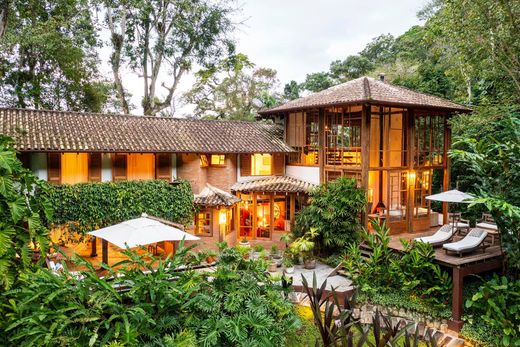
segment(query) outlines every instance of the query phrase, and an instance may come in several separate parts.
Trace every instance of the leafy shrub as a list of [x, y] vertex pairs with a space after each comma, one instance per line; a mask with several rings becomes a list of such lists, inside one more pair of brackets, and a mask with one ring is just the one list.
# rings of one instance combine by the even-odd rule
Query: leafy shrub
[[14, 284], [19, 272], [32, 266], [33, 252], [30, 245], [36, 246], [34, 255], [41, 257], [39, 263], [45, 256], [48, 244], [46, 220], [52, 217], [52, 207], [45, 199], [37, 199], [33, 193], [35, 189], [44, 190], [48, 187], [46, 183], [36, 178], [30, 171], [23, 168], [21, 162], [17, 159], [12, 140], [0, 135], [0, 288], [9, 288]]
[[362, 234], [363, 244], [372, 251], [364, 257], [360, 249], [360, 245], [355, 243], [350, 244], [343, 264], [353, 281], [360, 287], [361, 291], [374, 293], [380, 291], [381, 288], [386, 289], [394, 288], [423, 298], [428, 301], [438, 304], [444, 304], [446, 299], [450, 297], [451, 281], [449, 274], [443, 271], [434, 261], [434, 254], [432, 246], [427, 244], [403, 242], [404, 249], [400, 254], [389, 249], [389, 230], [385, 223], [381, 224], [377, 221], [372, 221], [373, 234], [365, 230]]
[[319, 186], [310, 193], [310, 204], [304, 208], [297, 214], [294, 233], [296, 237], [302, 235], [313, 228], [317, 230], [319, 237], [316, 239], [318, 251], [325, 253], [333, 253], [345, 247], [351, 242], [357, 239], [362, 227], [360, 221], [360, 213], [365, 211], [367, 202], [365, 191], [357, 187], [356, 179], [342, 177], [332, 182], [326, 183]]
[[466, 307], [470, 308], [472, 307], [483, 312], [482, 319], [492, 327], [500, 331], [502, 336], [501, 343], [505, 346], [516, 346], [520, 345], [520, 280], [511, 281], [506, 277], [499, 277], [495, 275], [493, 279], [484, 283], [471, 299], [466, 301]]
[[80, 233], [122, 222], [126, 220], [139, 217], [143, 213], [184, 224], [191, 220], [193, 213], [193, 194], [189, 182], [181, 181], [173, 184], [160, 180], [144, 180], [142, 181], [126, 181], [91, 183], [83, 183], [72, 185], [66, 185], [52, 186], [46, 195], [55, 209], [54, 217], [51, 221], [56, 225], [68, 224], [69, 228]]
[[131, 258], [120, 263], [116, 274], [113, 268], [105, 267], [110, 274], [104, 278], [98, 278], [91, 264], [79, 258], [77, 262], [88, 269], [77, 274], [70, 273], [66, 270], [61, 274], [42, 269], [23, 274], [20, 285], [2, 295], [2, 314], [0, 318], [0, 331], [7, 332], [0, 337], [0, 345], [41, 346], [141, 346], [145, 345], [184, 346], [284, 346], [286, 334], [292, 334], [299, 326], [299, 321], [290, 302], [282, 294], [282, 288], [273, 282], [265, 271], [265, 261], [245, 261], [235, 249], [227, 248], [222, 254], [216, 272], [204, 273], [190, 270], [178, 271], [188, 250], [181, 247], [174, 256], [165, 260], [140, 256], [131, 251], [124, 252]]

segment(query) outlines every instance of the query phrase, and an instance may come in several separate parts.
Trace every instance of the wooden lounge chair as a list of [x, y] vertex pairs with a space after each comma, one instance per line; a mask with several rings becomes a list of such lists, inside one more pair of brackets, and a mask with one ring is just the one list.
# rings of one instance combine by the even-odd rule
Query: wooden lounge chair
[[486, 246], [484, 241], [488, 234], [486, 230], [478, 228], [474, 228], [461, 240], [456, 242], [444, 244], [443, 248], [446, 252], [447, 255], [449, 251], [450, 252], [458, 253], [461, 258], [463, 253], [468, 253], [476, 250], [481, 247], [485, 253]]
[[470, 223], [468, 219], [463, 219], [461, 214], [460, 212], [458, 213], [449, 213], [449, 221], [454, 225], [455, 225], [457, 230], [465, 231], [469, 231], [470, 227]]
[[456, 229], [453, 225], [449, 224], [445, 224], [439, 228], [437, 232], [432, 235], [424, 237], [415, 238], [414, 241], [417, 241], [431, 244], [434, 247], [440, 246], [448, 241], [452, 238], [456, 231]]
[[491, 238], [491, 244], [494, 245], [495, 241], [495, 236], [499, 236], [498, 228], [491, 214], [485, 213], [483, 213], [482, 216], [481, 220], [476, 224], [476, 227], [483, 229], [485, 229], [490, 234]]

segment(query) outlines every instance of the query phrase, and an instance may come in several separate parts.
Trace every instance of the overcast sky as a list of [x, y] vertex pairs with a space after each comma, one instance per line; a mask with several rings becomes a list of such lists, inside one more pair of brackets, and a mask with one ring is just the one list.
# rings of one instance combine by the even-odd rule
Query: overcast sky
[[[358, 53], [373, 38], [385, 33], [390, 33], [397, 37], [412, 26], [421, 23], [415, 14], [423, 7], [427, 0], [320, 0], [242, 0], [242, 9], [237, 20], [246, 20], [236, 33], [237, 51], [246, 54], [259, 67], [269, 67], [277, 70], [281, 90], [283, 85], [293, 79], [302, 83], [307, 73], [327, 71], [331, 61], [344, 58], [349, 55]], [[133, 95], [132, 101], [137, 107], [134, 113], [141, 113], [139, 105], [142, 94], [142, 83], [138, 77], [126, 72], [123, 78]], [[182, 82], [180, 93], [190, 87], [193, 82], [193, 77], [187, 75]], [[176, 116], [181, 116], [190, 112], [189, 105], [177, 109]], [[107, 73], [111, 70], [106, 66]]]

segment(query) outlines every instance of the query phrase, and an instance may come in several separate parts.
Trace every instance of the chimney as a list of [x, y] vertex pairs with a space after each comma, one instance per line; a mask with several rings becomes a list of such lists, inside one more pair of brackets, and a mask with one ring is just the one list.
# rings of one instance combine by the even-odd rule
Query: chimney
[[385, 74], [384, 73], [380, 73], [379, 76], [380, 81], [384, 82], [385, 78]]

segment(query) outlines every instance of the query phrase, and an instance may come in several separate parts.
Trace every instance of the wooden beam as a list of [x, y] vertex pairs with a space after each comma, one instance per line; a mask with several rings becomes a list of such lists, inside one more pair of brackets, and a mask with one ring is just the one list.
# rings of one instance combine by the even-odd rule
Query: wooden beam
[[[450, 147], [451, 143], [451, 129], [446, 118], [444, 121], [444, 140], [443, 163], [443, 190], [446, 191], [450, 189], [450, 178], [451, 162], [449, 157], [447, 153]], [[444, 224], [448, 223], [448, 217], [449, 207], [447, 202], [443, 202], [442, 206], [443, 218], [443, 222]]]
[[108, 241], [102, 239], [102, 262], [108, 265]]
[[294, 225], [295, 221], [295, 205], [296, 201], [295, 196], [296, 195], [292, 194], [290, 196], [290, 206], [289, 214], [291, 229]]
[[97, 255], [97, 238], [94, 236], [92, 236], [91, 241], [91, 252], [90, 257], [96, 257]]
[[406, 219], [406, 229], [409, 233], [413, 231], [413, 209], [415, 181], [410, 182], [410, 174], [414, 169], [414, 159], [415, 149], [414, 145], [415, 137], [415, 115], [413, 109], [408, 109], [406, 120], [407, 146], [407, 163], [408, 171], [407, 190], [408, 194], [407, 198]]
[[[362, 109], [361, 130], [361, 185], [363, 189], [368, 190], [369, 173], [370, 161], [370, 138], [371, 116], [371, 108], [370, 104], [365, 104]], [[368, 226], [368, 220], [367, 216], [370, 212], [367, 205], [365, 212], [362, 216], [362, 223], [365, 228]]]
[[448, 329], [458, 332], [462, 329], [463, 323], [462, 318], [461, 320], [463, 309], [463, 278], [464, 276], [460, 268], [455, 267], [457, 268], [453, 268], [453, 273], [452, 306], [452, 319], [448, 323]]
[[318, 161], [319, 169], [320, 183], [325, 183], [325, 162], [326, 148], [325, 143], [326, 145], [325, 122], [325, 115], [324, 108], [320, 108], [318, 116]]

